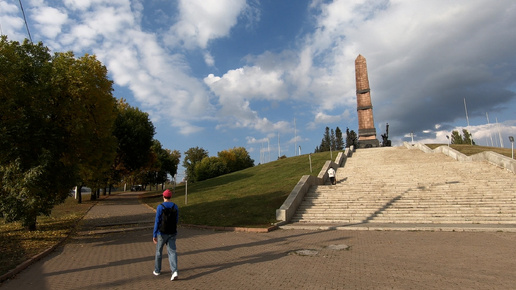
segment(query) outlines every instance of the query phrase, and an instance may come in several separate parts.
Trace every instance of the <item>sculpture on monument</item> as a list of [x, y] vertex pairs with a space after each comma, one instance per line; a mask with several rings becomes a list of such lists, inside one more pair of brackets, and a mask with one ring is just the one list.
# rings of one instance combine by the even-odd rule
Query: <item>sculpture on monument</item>
[[387, 122], [386, 127], [386, 133], [381, 135], [382, 137], [382, 147], [391, 147], [391, 140], [388, 139], [389, 129], [389, 125]]
[[358, 134], [358, 148], [362, 148], [379, 147], [379, 142], [376, 137], [376, 128], [375, 130], [372, 107], [368, 77], [366, 59], [360, 54], [355, 61], [356, 87], [358, 121], [359, 125]]

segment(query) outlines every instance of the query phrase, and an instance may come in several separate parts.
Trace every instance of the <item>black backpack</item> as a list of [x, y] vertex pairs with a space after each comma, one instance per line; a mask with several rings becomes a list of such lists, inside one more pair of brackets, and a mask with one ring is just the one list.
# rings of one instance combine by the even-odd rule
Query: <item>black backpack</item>
[[161, 215], [161, 221], [160, 219], [159, 229], [160, 233], [165, 234], [173, 234], [177, 233], [177, 210], [175, 204], [173, 207], [169, 208], [165, 207], [162, 203], [163, 209]]

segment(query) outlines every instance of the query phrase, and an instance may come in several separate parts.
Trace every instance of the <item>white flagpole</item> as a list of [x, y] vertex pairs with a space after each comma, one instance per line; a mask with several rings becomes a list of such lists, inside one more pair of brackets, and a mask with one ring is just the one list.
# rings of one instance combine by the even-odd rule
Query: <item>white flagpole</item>
[[[468, 129], [469, 130], [469, 125], [470, 127], [469, 121], [467, 109], [466, 102], [465, 98], [464, 97], [464, 102], [466, 117]], [[471, 145], [472, 145], [473, 137], [472, 138], [472, 134], [473, 133], [469, 132], [470, 134]]]

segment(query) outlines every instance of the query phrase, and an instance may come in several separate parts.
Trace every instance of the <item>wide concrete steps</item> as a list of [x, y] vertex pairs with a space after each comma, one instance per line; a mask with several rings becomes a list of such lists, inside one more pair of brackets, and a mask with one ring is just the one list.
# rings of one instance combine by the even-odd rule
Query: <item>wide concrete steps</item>
[[516, 224], [516, 175], [512, 173], [484, 162], [458, 162], [442, 154], [430, 154], [415, 150], [410, 150], [403, 147], [379, 148], [357, 150], [353, 156], [347, 160], [345, 166], [337, 170], [337, 185], [324, 185], [310, 188], [291, 222], [320, 224], [335, 223], [343, 224], [350, 223], [400, 223], [451, 224], [458, 223], [469, 224]]

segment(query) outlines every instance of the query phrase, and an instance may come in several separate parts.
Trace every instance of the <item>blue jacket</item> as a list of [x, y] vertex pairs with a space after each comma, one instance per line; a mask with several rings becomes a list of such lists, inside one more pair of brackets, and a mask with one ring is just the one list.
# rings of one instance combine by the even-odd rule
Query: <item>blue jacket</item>
[[164, 202], [162, 207], [162, 204], [158, 205], [156, 213], [155, 220], [153, 235], [153, 238], [157, 238], [158, 234], [161, 235], [160, 231], [159, 230], [159, 226], [161, 219], [161, 215], [163, 210], [163, 206], [170, 208], [175, 207], [176, 209], [177, 216], [176, 217], [176, 221], [180, 220], [179, 219], [179, 214], [178, 207], [175, 203], [171, 202]]

